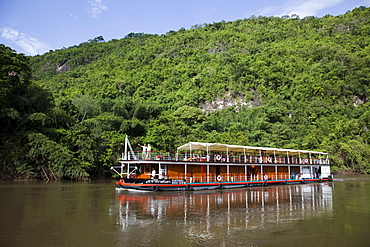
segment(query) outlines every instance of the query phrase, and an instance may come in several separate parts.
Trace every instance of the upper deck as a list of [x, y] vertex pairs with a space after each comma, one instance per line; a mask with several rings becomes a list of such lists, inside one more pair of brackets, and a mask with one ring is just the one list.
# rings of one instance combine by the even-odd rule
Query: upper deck
[[303, 150], [283, 149], [234, 145], [215, 143], [210, 143], [190, 142], [179, 147], [176, 152], [156, 151], [136, 151], [126, 152], [122, 154], [121, 162], [137, 162], [142, 163], [147, 162], [151, 163], [155, 162], [172, 163], [202, 163], [239, 164], [291, 164], [302, 165], [307, 164], [328, 165], [330, 164], [327, 153], [323, 152]]

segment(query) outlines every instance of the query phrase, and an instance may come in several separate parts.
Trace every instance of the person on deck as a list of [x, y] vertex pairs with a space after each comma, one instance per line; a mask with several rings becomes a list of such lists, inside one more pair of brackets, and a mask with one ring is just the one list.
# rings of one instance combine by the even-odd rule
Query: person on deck
[[151, 146], [149, 143], [147, 147], [146, 159], [149, 159], [147, 160], [151, 159]]
[[142, 159], [146, 159], [147, 153], [147, 147], [145, 143], [144, 145], [138, 144], [138, 147], [139, 145], [142, 149]]

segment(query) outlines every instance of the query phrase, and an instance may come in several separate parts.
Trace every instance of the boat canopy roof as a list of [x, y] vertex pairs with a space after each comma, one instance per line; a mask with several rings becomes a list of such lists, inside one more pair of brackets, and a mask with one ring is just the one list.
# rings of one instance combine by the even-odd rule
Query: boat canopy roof
[[239, 145], [234, 145], [215, 143], [189, 142], [177, 148], [177, 151], [184, 150], [195, 151], [199, 151], [226, 152], [249, 153], [256, 152], [260, 153], [262, 152], [266, 155], [293, 155], [310, 154], [323, 155], [327, 155], [327, 153], [323, 152], [303, 150], [285, 149], [262, 147], [245, 146]]

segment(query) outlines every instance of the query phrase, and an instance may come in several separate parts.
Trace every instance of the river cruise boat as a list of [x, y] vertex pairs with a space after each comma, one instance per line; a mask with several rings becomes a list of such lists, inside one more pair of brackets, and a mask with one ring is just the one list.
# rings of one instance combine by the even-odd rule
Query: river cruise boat
[[333, 180], [330, 169], [328, 154], [324, 152], [302, 150], [284, 149], [212, 143], [190, 142], [178, 147], [176, 152], [150, 151], [134, 151], [126, 136], [125, 149], [119, 161], [121, 165], [110, 168], [120, 176], [120, 180], [116, 183], [119, 188], [146, 191], [182, 191], [237, 188], [257, 186], [280, 185], [329, 181]]

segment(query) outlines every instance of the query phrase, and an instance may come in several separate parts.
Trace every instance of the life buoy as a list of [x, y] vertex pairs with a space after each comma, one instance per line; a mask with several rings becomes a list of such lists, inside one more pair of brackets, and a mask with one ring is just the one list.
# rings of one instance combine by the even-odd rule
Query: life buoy
[[267, 158], [268, 163], [272, 163], [272, 158], [270, 157]]
[[266, 175], [265, 174], [263, 178], [265, 179], [263, 180], [268, 180], [268, 176]]
[[186, 185], [186, 190], [191, 191], [192, 190], [192, 186], [189, 184]]
[[154, 185], [152, 187], [152, 191], [158, 191], [159, 190], [158, 186]]
[[216, 178], [218, 182], [219, 180], [219, 182], [222, 181], [222, 178], [219, 174]]
[[221, 160], [222, 156], [220, 155], [216, 155], [216, 160], [219, 161]]

